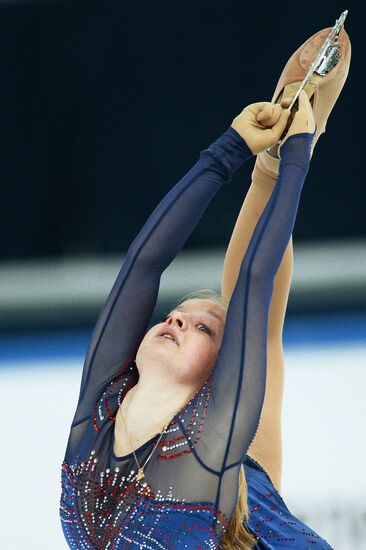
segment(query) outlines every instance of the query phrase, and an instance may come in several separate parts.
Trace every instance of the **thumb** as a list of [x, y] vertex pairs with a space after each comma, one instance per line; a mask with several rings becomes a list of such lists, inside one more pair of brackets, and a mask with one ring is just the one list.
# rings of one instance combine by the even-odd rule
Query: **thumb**
[[286, 127], [288, 119], [291, 113], [291, 111], [287, 109], [284, 109], [281, 114], [278, 121], [277, 122], [272, 128], [272, 132], [275, 137], [279, 139], [284, 131]]

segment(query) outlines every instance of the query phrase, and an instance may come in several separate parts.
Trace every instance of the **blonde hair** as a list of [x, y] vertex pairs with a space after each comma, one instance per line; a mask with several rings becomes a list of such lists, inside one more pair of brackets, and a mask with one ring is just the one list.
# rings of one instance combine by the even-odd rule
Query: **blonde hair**
[[[234, 511], [224, 535], [220, 542], [220, 550], [252, 550], [258, 542], [245, 526], [248, 522], [249, 518], [249, 514], [247, 492], [247, 485], [245, 475], [244, 466], [241, 464], [239, 476], [239, 490], [237, 502]], [[226, 313], [229, 301], [217, 292], [210, 289], [203, 289], [192, 292], [184, 296], [177, 304], [177, 306], [188, 300], [193, 299], [208, 300], [214, 302], [222, 307]]]

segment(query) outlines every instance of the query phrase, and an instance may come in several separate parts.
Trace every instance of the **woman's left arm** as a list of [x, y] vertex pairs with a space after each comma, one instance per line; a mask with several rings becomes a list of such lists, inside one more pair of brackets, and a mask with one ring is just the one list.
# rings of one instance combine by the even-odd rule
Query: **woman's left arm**
[[234, 291], [229, 304], [223, 338], [212, 377], [212, 396], [206, 420], [206, 436], [210, 442], [210, 455], [207, 462], [214, 469], [227, 470], [241, 464], [256, 434], [263, 404], [266, 384], [268, 315], [273, 292], [274, 280], [291, 237], [303, 184], [309, 167], [311, 145], [314, 134], [315, 124], [311, 106], [304, 91], [299, 97], [299, 109], [280, 148], [281, 159], [279, 173], [274, 189], [256, 225], [241, 264]]
[[[282, 461], [282, 407], [285, 372], [285, 366], [282, 339], [283, 327], [293, 271], [293, 245], [291, 236], [274, 280], [273, 291], [269, 310], [267, 340], [267, 367], [265, 393], [258, 429], [247, 453], [263, 466], [269, 475], [277, 490], [281, 491]], [[256, 225], [272, 193], [276, 181], [272, 178], [259, 178], [254, 175], [251, 184], [244, 201], [235, 224], [225, 257], [221, 289], [221, 293], [229, 302], [236, 284], [242, 260], [245, 254]], [[267, 127], [272, 127], [277, 121], [280, 115], [280, 105], [266, 107], [259, 117], [261, 124]], [[291, 100], [284, 99], [281, 103], [282, 108], [287, 108]]]
[[[293, 253], [292, 236], [290, 240], [274, 280], [274, 284], [269, 313], [267, 339], [267, 367], [265, 396], [257, 432], [247, 452], [252, 457], [264, 467], [279, 492], [281, 488], [282, 456], [282, 442], [281, 421], [284, 378], [284, 356], [282, 344], [282, 334], [293, 269]], [[236, 284], [242, 260], [245, 254], [256, 225], [273, 191], [274, 182], [260, 182], [253, 179], [238, 216], [228, 247], [225, 258], [221, 289], [221, 293], [229, 301]]]

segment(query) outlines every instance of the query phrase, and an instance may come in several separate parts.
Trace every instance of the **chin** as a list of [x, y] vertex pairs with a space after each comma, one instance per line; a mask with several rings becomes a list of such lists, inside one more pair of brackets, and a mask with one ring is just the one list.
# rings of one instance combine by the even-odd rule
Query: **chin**
[[167, 363], [171, 370], [171, 364], [174, 363], [174, 359], [165, 348], [165, 345], [159, 345], [159, 343], [156, 345], [150, 345], [138, 350], [136, 357], [136, 363], [141, 365], [150, 365], [158, 361], [161, 366]]

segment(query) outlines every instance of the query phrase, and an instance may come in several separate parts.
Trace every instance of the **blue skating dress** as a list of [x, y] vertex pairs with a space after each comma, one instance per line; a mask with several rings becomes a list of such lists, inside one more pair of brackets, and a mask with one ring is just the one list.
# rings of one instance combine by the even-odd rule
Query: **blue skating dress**
[[[214, 366], [209, 377], [186, 405], [173, 417], [144, 469], [145, 477], [138, 479], [134, 453], [118, 457], [114, 452], [114, 430], [117, 411], [126, 394], [138, 381], [139, 374], [134, 360], [139, 346], [149, 326], [157, 299], [161, 275], [181, 249], [215, 194], [252, 153], [246, 143], [234, 129], [230, 127], [217, 140], [201, 153], [195, 165], [167, 194], [153, 212], [131, 245], [112, 289], [96, 323], [85, 358], [78, 401], [61, 470], [60, 518], [65, 537], [70, 548], [80, 550], [94, 549], [217, 550], [237, 503], [240, 467], [257, 429], [265, 392], [267, 323], [274, 279], [293, 229], [302, 187], [308, 168], [312, 134], [305, 133], [290, 137], [282, 147], [279, 176], [269, 201], [258, 222], [241, 265], [239, 276], [228, 309], [222, 343]], [[139, 463], [144, 464], [158, 440], [159, 433], [136, 450]], [[287, 546], [278, 546], [272, 539], [266, 548], [311, 548], [301, 535]], [[317, 548], [330, 548], [325, 542], [319, 541]], [[279, 527], [285, 537], [288, 525]], [[256, 525], [250, 527], [255, 534]]]
[[270, 477], [261, 465], [247, 454], [244, 460], [244, 467], [248, 493], [249, 523], [247, 527], [258, 540], [254, 550], [281, 550], [298, 549], [305, 550], [318, 549], [331, 550], [331, 546], [313, 530], [293, 515], [289, 510], [284, 501], [272, 483]]

